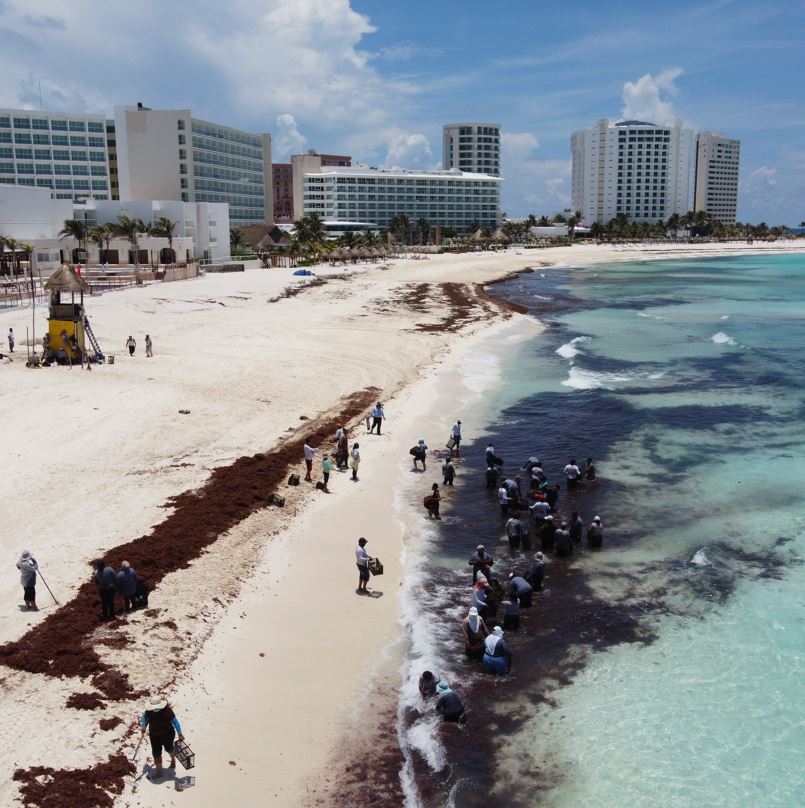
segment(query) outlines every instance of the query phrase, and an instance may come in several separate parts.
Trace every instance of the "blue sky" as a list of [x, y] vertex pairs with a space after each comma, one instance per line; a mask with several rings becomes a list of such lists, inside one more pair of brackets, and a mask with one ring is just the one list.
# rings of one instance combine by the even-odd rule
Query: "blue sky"
[[743, 141], [739, 220], [799, 224], [805, 217], [805, 1], [752, 3], [729, 0], [665, 3], [607, 2], [566, 4], [519, 0], [498, 4], [473, 0], [399, 3], [377, 0], [143, 0], [0, 0], [0, 106], [38, 106], [40, 81], [45, 109], [110, 112], [115, 104], [142, 102], [154, 107], [190, 107], [198, 117], [273, 134], [275, 160], [305, 148], [348, 153], [369, 164], [432, 167], [441, 162], [441, 123], [465, 119], [498, 121], [503, 126], [503, 209], [512, 216], [551, 213], [569, 204], [570, 182], [569, 140], [572, 130], [627, 112], [650, 120], [676, 115], [694, 128], [720, 130]]

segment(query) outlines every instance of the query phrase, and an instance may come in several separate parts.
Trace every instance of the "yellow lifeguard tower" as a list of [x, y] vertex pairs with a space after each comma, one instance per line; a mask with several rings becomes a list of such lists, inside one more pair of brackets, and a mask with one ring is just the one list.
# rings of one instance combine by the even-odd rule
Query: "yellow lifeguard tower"
[[[64, 264], [44, 283], [45, 289], [50, 292], [47, 344], [46, 348], [58, 356], [62, 349], [70, 361], [80, 362], [88, 357], [94, 361], [103, 361], [104, 357], [92, 331], [84, 309], [84, 292], [89, 292], [89, 286], [75, 271], [71, 266]], [[70, 292], [70, 303], [63, 299]], [[75, 302], [77, 293], [80, 301]], [[85, 345], [88, 339], [90, 348]]]

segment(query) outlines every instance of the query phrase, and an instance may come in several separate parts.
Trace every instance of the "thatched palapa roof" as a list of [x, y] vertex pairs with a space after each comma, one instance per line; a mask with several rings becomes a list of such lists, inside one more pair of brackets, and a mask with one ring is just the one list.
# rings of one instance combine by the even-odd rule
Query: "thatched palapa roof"
[[67, 264], [63, 264], [44, 284], [45, 289], [49, 291], [65, 292], [79, 292], [77, 293], [89, 292], [89, 287], [86, 282], [81, 277], [77, 275], [75, 269]]

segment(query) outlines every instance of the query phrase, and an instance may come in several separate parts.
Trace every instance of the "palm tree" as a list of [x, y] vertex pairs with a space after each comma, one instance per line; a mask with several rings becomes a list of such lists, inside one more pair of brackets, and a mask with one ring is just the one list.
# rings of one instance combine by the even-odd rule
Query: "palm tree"
[[430, 224], [427, 218], [421, 216], [418, 220], [416, 225], [418, 233], [420, 246], [421, 245], [429, 240], [430, 228]]
[[237, 251], [245, 244], [243, 231], [238, 227], [230, 227], [230, 246], [232, 250]]
[[117, 223], [112, 225], [114, 234], [129, 241], [132, 246], [133, 254], [134, 252], [135, 275], [139, 275], [139, 236], [151, 230], [139, 218], [131, 218], [124, 214], [119, 214]]
[[314, 256], [318, 253], [326, 237], [326, 229], [323, 221], [317, 213], [311, 213], [294, 222], [294, 236], [300, 247], [306, 250]]
[[111, 237], [111, 235], [105, 226], [100, 225], [92, 228], [89, 232], [88, 239], [98, 246], [99, 258], [102, 264], [105, 260], [105, 257], [103, 249], [104, 244], [107, 244], [106, 252], [108, 255], [108, 241]]
[[177, 227], [177, 222], [172, 221], [166, 217], [160, 217], [152, 225], [150, 229], [150, 234], [159, 237], [168, 239], [168, 247], [171, 257], [171, 263], [175, 263], [175, 253], [172, 246], [175, 228]]
[[64, 221], [62, 230], [58, 234], [59, 238], [73, 238], [78, 242], [79, 248], [88, 258], [87, 251], [88, 230], [84, 222], [74, 219], [68, 219]]

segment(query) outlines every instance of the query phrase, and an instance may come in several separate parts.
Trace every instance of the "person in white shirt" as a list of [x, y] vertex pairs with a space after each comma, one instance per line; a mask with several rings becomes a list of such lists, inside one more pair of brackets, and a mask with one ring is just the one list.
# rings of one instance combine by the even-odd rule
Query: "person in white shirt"
[[306, 474], [305, 481], [312, 481], [311, 475], [312, 469], [312, 465], [315, 453], [319, 449], [314, 448], [306, 441], [303, 448], [306, 467]]
[[359, 445], [356, 441], [353, 445], [351, 452], [350, 466], [352, 470], [352, 480], [357, 482], [357, 474], [361, 458], [359, 449]]
[[371, 413], [372, 417], [372, 422], [370, 430], [370, 435], [374, 430], [377, 426], [377, 434], [380, 435], [382, 422], [385, 418], [384, 408], [381, 402], [377, 402]]
[[359, 573], [358, 593], [367, 593], [366, 586], [369, 580], [370, 576], [368, 564], [371, 559], [365, 549], [367, 542], [367, 538], [361, 537], [355, 550], [356, 560]]
[[576, 463], [576, 459], [571, 459], [569, 463], [564, 467], [563, 472], [566, 475], [568, 491], [574, 488], [577, 486], [580, 475], [580, 470]]
[[461, 420], [459, 419], [454, 424], [451, 429], [451, 436], [454, 442], [454, 444], [451, 450], [451, 457], [454, 450], [457, 457], [460, 453], [461, 431]]
[[511, 499], [506, 486], [502, 485], [498, 490], [498, 501], [501, 509], [501, 513], [504, 518], [508, 518], [508, 510]]

